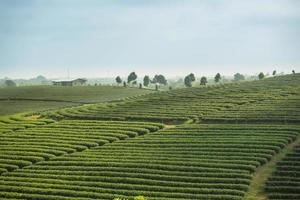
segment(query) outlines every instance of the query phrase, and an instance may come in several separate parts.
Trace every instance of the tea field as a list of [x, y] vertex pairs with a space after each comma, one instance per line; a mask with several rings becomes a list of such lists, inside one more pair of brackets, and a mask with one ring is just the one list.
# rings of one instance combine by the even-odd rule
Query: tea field
[[289, 199], [300, 199], [300, 145], [297, 145], [282, 161], [278, 162], [277, 166], [275, 170], [271, 176], [269, 178], [266, 185], [266, 190], [268, 194], [269, 199], [278, 199], [276, 200], [282, 199], [280, 200]]
[[259, 81], [236, 83], [203, 87], [182, 89], [166, 92], [160, 92], [150, 95], [146, 95], [139, 98], [109, 105], [97, 104], [86, 106], [69, 108], [49, 113], [53, 117], [88, 119], [115, 119], [124, 120], [153, 121], [167, 123], [181, 123], [190, 120], [203, 123], [300, 123], [300, 103], [300, 75], [290, 75], [288, 76], [280, 76]]
[[[214, 85], [207, 87], [198, 87], [151, 93], [143, 95], [137, 94], [133, 97], [114, 102], [106, 102], [76, 106], [46, 111], [0, 117], [0, 199], [23, 199], [60, 200], [116, 199], [132, 199], [136, 196], [142, 196], [150, 200], [202, 199], [213, 200], [270, 199], [299, 199], [299, 179], [300, 103], [300, 74], [269, 78], [258, 81]], [[288, 150], [292, 145], [296, 145], [283, 159], [278, 161], [270, 173], [261, 173], [259, 169], [263, 168], [281, 153]], [[248, 198], [254, 176], [265, 177], [267, 181], [260, 184], [258, 194]]]
[[151, 90], [147, 90], [135, 88], [130, 88], [107, 86], [76, 86], [72, 87], [56, 86], [21, 86], [23, 87], [0, 88], [0, 116], [24, 112], [40, 111], [42, 110], [55, 109], [90, 103], [113, 101], [118, 101], [118, 100], [138, 95], [142, 95], [144, 94], [151, 93]]

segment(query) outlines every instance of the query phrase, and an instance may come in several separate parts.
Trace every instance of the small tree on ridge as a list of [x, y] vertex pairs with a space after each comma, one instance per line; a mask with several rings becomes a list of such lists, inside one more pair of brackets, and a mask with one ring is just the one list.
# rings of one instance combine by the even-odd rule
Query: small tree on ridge
[[206, 85], [207, 83], [207, 79], [204, 75], [203, 77], [201, 77], [200, 81], [200, 85]]
[[263, 72], [260, 72], [258, 76], [259, 80], [262, 80], [265, 76]]
[[217, 84], [219, 81], [220, 81], [221, 77], [220, 73], [217, 73], [214, 79]]
[[136, 80], [137, 78], [137, 76], [135, 72], [131, 72], [128, 76], [127, 81], [127, 83], [131, 83], [131, 82]]
[[118, 84], [121, 84], [122, 82], [122, 78], [121, 80], [120, 76], [117, 76], [116, 79], [115, 79]]
[[146, 75], [143, 80], [143, 85], [146, 87], [148, 87], [150, 83], [150, 79], [148, 75]]

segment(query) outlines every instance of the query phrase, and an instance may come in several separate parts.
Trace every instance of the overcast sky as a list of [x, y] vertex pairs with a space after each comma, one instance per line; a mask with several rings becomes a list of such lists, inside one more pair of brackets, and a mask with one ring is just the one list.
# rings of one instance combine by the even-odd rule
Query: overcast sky
[[138, 75], [162, 73], [169, 77], [193, 72], [198, 76], [220, 73], [229, 75], [238, 72], [250, 74], [255, 74], [261, 71], [270, 73], [274, 69], [289, 72], [293, 69], [300, 72], [300, 0], [295, 0], [0, 0], [0, 79], [6, 76], [14, 78], [36, 76], [40, 74], [50, 77], [66, 77], [69, 69], [70, 77], [105, 77], [119, 75], [123, 76], [132, 71], [137, 71]]

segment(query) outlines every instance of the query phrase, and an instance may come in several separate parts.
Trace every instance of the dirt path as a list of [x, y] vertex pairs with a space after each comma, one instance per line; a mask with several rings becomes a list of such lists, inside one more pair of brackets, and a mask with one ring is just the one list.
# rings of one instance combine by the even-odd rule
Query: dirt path
[[267, 180], [275, 168], [278, 161], [282, 160], [285, 156], [285, 155], [293, 150], [293, 147], [300, 143], [300, 138], [289, 144], [283, 149], [282, 148], [281, 152], [272, 157], [272, 158], [269, 162], [262, 166], [257, 169], [253, 176], [253, 178], [248, 191], [245, 196], [245, 200], [267, 200], [267, 196], [265, 192], [264, 191], [264, 187]]

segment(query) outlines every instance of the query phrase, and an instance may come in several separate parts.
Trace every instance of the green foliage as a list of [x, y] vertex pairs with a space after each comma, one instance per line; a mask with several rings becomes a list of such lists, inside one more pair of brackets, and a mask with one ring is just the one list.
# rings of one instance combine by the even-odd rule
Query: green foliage
[[[142, 196], [137, 196], [132, 199], [134, 200], [146, 200], [146, 198]], [[123, 198], [117, 197], [112, 200], [129, 200], [129, 198]]]
[[192, 87], [192, 81], [191, 81], [189, 76], [186, 76], [184, 79], [184, 83], [186, 87]]
[[131, 83], [132, 81], [136, 81], [137, 77], [137, 76], [135, 72], [131, 72], [128, 76], [127, 81], [127, 83]]
[[238, 81], [245, 80], [245, 79], [244, 75], [240, 74], [241, 73], [237, 73], [235, 74], [234, 75], [234, 81]]
[[200, 81], [200, 85], [206, 85], [207, 83], [208, 82], [206, 77], [204, 76], [202, 77], [201, 77]]
[[192, 87], [192, 82], [196, 81], [195, 80], [195, 77], [193, 73], [191, 73], [184, 78], [184, 83], [186, 87]]
[[258, 76], [259, 80], [263, 79], [265, 76], [263, 72], [260, 72]]
[[108, 107], [104, 107], [99, 105], [88, 105], [83, 108], [77, 107], [61, 110], [57, 113], [52, 113], [48, 116], [58, 116], [81, 119], [103, 119], [148, 121], [170, 123], [180, 123], [191, 120], [197, 121], [225, 123], [266, 123], [270, 122], [283, 123], [299, 123], [298, 100], [300, 85], [300, 75], [296, 74], [297, 75], [277, 76], [259, 81], [235, 83], [220, 85], [213, 87], [197, 87], [167, 91], [169, 92], [154, 93], [127, 100]]
[[300, 186], [300, 180], [299, 178], [300, 174], [299, 157], [300, 149], [300, 145], [297, 145], [293, 150], [293, 152], [289, 153], [283, 160], [278, 163], [277, 164], [276, 168], [270, 177], [269, 177], [265, 187], [265, 190], [268, 196], [268, 199], [272, 200], [279, 199], [299, 199], [300, 195], [299, 184]]
[[[141, 196], [137, 196], [132, 199], [134, 200], [147, 200], [145, 197]], [[124, 198], [116, 197], [112, 200], [129, 200], [129, 198]]]
[[148, 87], [150, 83], [150, 79], [149, 76], [146, 75], [143, 80], [143, 85], [146, 87]]
[[[46, 116], [61, 120], [56, 121], [42, 118], [36, 119], [33, 115], [29, 118], [21, 115], [1, 117], [0, 122], [1, 141], [0, 146], [0, 199], [56, 199], [61, 200], [72, 199], [111, 199], [115, 197], [132, 200], [134, 196], [141, 199], [204, 199], [227, 200], [243, 200], [256, 169], [267, 162], [288, 144], [298, 138], [300, 133], [298, 125], [292, 125], [300, 122], [298, 109], [299, 105], [300, 76], [296, 74], [287, 76], [279, 76], [258, 81], [216, 85], [212, 87], [201, 87], [187, 88], [132, 97], [125, 100], [111, 103], [92, 104], [56, 110], [42, 113]], [[297, 157], [300, 151], [296, 149], [296, 153], [280, 163], [274, 173], [273, 179], [269, 179], [268, 191], [283, 199], [297, 199], [299, 170]]]
[[137, 196], [133, 198], [135, 199], [133, 200], [145, 200], [147, 199], [142, 196]]
[[220, 80], [221, 78], [221, 77], [220, 73], [218, 73], [216, 74], [214, 79], [217, 84]]
[[119, 85], [120, 84], [122, 83], [122, 78], [121, 80], [120, 76], [118, 76], [116, 77], [116, 81]]
[[[2, 136], [0, 150], [7, 153], [4, 155], [0, 155], [1, 164], [6, 163], [6, 165], [0, 165], [5, 170], [10, 171], [27, 166], [32, 164], [32, 158], [30, 158], [31, 163], [26, 156], [35, 156], [35, 160], [44, 159], [45, 157], [58, 156], [99, 146], [122, 139], [122, 140], [155, 131], [156, 131], [163, 127], [155, 123], [149, 124], [134, 122], [97, 121], [89, 120], [65, 120], [55, 123], [51, 123], [51, 121], [41, 119], [39, 120], [34, 120], [17, 115], [0, 118], [0, 134], [10, 131], [16, 131], [18, 135], [12, 135]], [[35, 148], [35, 152], [40, 152], [40, 155], [32, 152]], [[31, 129], [27, 131], [26, 127], [30, 127]], [[12, 145], [17, 142], [18, 146]], [[47, 148], [52, 146], [51, 150]], [[52, 135], [54, 131], [56, 135]], [[17, 157], [21, 155], [25, 157]], [[30, 138], [32, 134], [34, 137]], [[16, 160], [12, 158], [17, 158]]]
[[152, 81], [152, 83], [156, 84], [157, 83], [164, 85], [167, 85], [167, 81], [165, 77], [164, 76], [160, 74], [161, 75], [155, 75]]
[[[24, 130], [14, 137], [7, 136], [3, 137], [2, 144], [6, 144], [4, 152], [1, 156], [2, 163], [7, 163], [7, 170], [14, 170], [28, 163], [13, 160], [28, 159], [29, 155], [37, 157], [50, 154], [52, 159], [37, 163], [29, 168], [20, 169], [14, 172], [8, 172], [1, 175], [0, 180], [0, 198], [11, 196], [16, 192], [32, 199], [34, 195], [44, 195], [45, 200], [52, 196], [57, 198], [66, 197], [72, 198], [111, 199], [120, 195], [119, 199], [132, 199], [133, 195], [137, 199], [144, 199], [140, 195], [155, 199], [165, 198], [170, 199], [237, 199], [241, 200], [248, 188], [255, 169], [266, 162], [293, 138], [299, 136], [298, 129], [291, 126], [273, 125], [269, 126], [265, 125], [187, 124], [181, 125], [174, 128], [161, 130], [153, 134], [147, 134], [143, 136], [111, 143], [107, 141], [105, 146], [93, 146], [94, 142], [104, 141], [116, 134], [131, 130], [135, 130], [139, 127], [149, 126], [149, 123], [84, 120], [62, 120], [62, 121], [28, 130]], [[14, 151], [19, 153], [17, 157], [8, 157], [13, 148], [19, 148]], [[10, 147], [12, 141], [20, 143], [20, 145]], [[37, 153], [32, 151], [37, 149], [41, 150]]]

